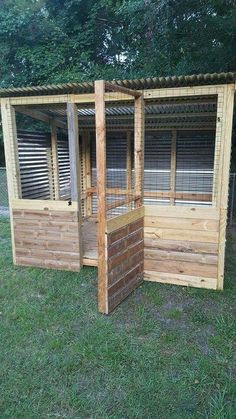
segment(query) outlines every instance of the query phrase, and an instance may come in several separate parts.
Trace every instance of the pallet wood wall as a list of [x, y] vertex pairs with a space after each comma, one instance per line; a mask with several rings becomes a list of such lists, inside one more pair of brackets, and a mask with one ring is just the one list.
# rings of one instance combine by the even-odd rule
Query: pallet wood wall
[[179, 207], [145, 206], [144, 231], [144, 278], [147, 280], [165, 283], [213, 289], [217, 289], [217, 274], [218, 252], [219, 228], [219, 212], [214, 208]]
[[143, 208], [138, 209], [128, 213], [107, 221], [107, 233], [106, 233], [107, 255], [107, 313], [111, 312], [114, 308], [124, 300], [143, 280], [143, 260], [144, 252], [143, 229], [144, 225]]
[[50, 209], [46, 208], [41, 210], [21, 208], [13, 208], [13, 225], [15, 241], [15, 261], [17, 265], [32, 266], [38, 267], [72, 271], [79, 271], [81, 264], [81, 259], [79, 243], [79, 237], [78, 218], [77, 211], [67, 211]]

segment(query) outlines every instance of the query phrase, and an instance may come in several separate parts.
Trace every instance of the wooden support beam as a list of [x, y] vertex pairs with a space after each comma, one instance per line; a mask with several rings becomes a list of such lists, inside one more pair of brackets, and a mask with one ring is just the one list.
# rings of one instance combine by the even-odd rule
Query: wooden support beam
[[71, 189], [71, 201], [76, 201], [77, 203], [78, 226], [79, 232], [79, 249], [80, 263], [82, 266], [82, 251], [81, 228], [82, 217], [81, 204], [81, 191], [80, 172], [79, 161], [80, 163], [79, 152], [79, 137], [78, 116], [77, 107], [74, 103], [68, 102], [67, 105], [68, 134], [69, 149], [70, 167]]
[[143, 185], [144, 163], [144, 103], [143, 96], [139, 96], [141, 97], [135, 99], [134, 110], [134, 154], [135, 188], [135, 193], [141, 197], [140, 200], [136, 201], [136, 207], [142, 206], [143, 200]]
[[218, 262], [217, 289], [222, 290], [223, 288], [225, 258], [226, 229], [227, 223], [228, 194], [231, 152], [232, 125], [233, 123], [234, 95], [234, 88], [230, 85], [226, 85], [224, 88], [224, 102], [222, 120], [221, 141], [223, 145], [222, 156], [222, 162], [220, 165], [219, 183], [217, 184], [221, 187], [215, 192], [220, 195], [218, 200], [220, 211], [219, 240], [218, 255]]
[[78, 120], [78, 116], [76, 104], [68, 102], [67, 105], [68, 130], [69, 153], [70, 159], [71, 183], [71, 200], [78, 201], [80, 192], [80, 179], [79, 156], [79, 143]]
[[[212, 198], [212, 194], [207, 194], [186, 192], [156, 191], [144, 191], [143, 196], [147, 198], [162, 199], [167, 199], [193, 201], [198, 201], [211, 202]], [[127, 189], [117, 188], [106, 188], [106, 195], [127, 195]], [[85, 193], [88, 195], [97, 194], [97, 187], [92, 187], [87, 189]], [[135, 200], [137, 196], [131, 189], [128, 193], [128, 196]], [[138, 199], [141, 197], [138, 195]]]
[[116, 84], [111, 83], [106, 81], [105, 84], [105, 88], [108, 90], [112, 90], [110, 91], [122, 93], [126, 95], [132, 96], [132, 97], [136, 98], [140, 97], [142, 93], [138, 91], [126, 88], [127, 87], [120, 86]]
[[[90, 133], [91, 132], [87, 131], [84, 133], [85, 137], [85, 161], [86, 181], [86, 190], [92, 186], [92, 174], [91, 169], [92, 171], [91, 164], [91, 140]], [[92, 214], [92, 197], [91, 195], [87, 195], [86, 202], [86, 210], [87, 216], [91, 216]]]
[[52, 148], [49, 146], [46, 151], [47, 159], [48, 174], [49, 190], [50, 196], [50, 200], [53, 200], [54, 198], [54, 191], [53, 176], [53, 172], [52, 155]]
[[10, 103], [8, 99], [1, 99], [1, 106], [2, 122], [4, 145], [7, 173], [8, 193], [9, 197], [9, 201], [14, 198], [21, 198], [21, 191], [20, 172], [18, 152], [17, 134], [16, 123], [15, 109]]
[[50, 124], [51, 132], [51, 140], [52, 160], [52, 169], [53, 181], [54, 197], [55, 201], [60, 199], [60, 195], [59, 174], [58, 157], [57, 136], [57, 129], [55, 120], [53, 119]]
[[105, 110], [105, 103], [104, 99], [105, 87], [105, 83], [102, 79], [98, 81], [95, 81], [95, 110], [96, 114], [95, 118], [96, 122], [96, 150], [97, 172], [97, 202], [98, 224], [98, 308], [101, 313], [108, 313], [107, 291], [106, 293], [107, 285], [107, 272], [106, 249], [106, 238], [105, 234], [106, 224], [106, 133]]
[[136, 195], [133, 195], [129, 196], [125, 197], [127, 198], [116, 200], [110, 204], [107, 204], [106, 206], [106, 210], [110, 210], [124, 205], [128, 204], [132, 202], [136, 202], [136, 201], [140, 200], [140, 196]]
[[67, 128], [67, 124], [66, 123], [45, 113], [44, 112], [33, 109], [27, 108], [23, 106], [16, 106], [16, 112], [17, 112], [30, 117], [34, 119], [36, 119], [46, 123], [50, 124], [53, 119], [55, 124], [55, 125], [60, 128], [65, 129]]
[[[170, 184], [170, 190], [173, 194], [175, 193], [176, 185], [176, 146], [177, 136], [177, 132], [176, 130], [172, 130], [172, 134], [171, 151], [171, 165]], [[176, 199], [172, 198], [170, 200], [171, 205], [175, 205], [175, 200]]]
[[16, 125], [16, 120], [14, 107], [10, 103], [9, 99], [1, 99], [1, 112], [3, 135], [5, 156], [7, 177], [8, 194], [10, 215], [11, 233], [12, 246], [13, 262], [16, 263], [15, 240], [14, 235], [14, 231], [12, 209], [12, 199], [18, 199], [22, 197], [20, 177], [20, 172], [18, 152], [17, 134]]
[[[126, 180], [127, 192], [127, 196], [128, 196], [132, 188], [132, 165], [131, 146], [131, 133], [129, 130], [126, 135], [127, 146], [126, 153]], [[129, 209], [131, 209], [131, 202], [129, 205]]]

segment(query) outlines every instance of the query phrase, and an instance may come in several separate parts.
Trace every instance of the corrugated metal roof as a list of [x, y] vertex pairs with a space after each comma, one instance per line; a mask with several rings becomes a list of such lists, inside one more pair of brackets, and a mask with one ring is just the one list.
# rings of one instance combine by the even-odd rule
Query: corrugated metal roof
[[[114, 80], [110, 83], [137, 90], [156, 88], [162, 88], [175, 87], [188, 86], [212, 84], [219, 84], [234, 83], [236, 80], [236, 72], [230, 72], [226, 73], [213, 73], [177, 76], [165, 77], [159, 77], [125, 80]], [[4, 89], [0, 89], [0, 97], [25, 96], [49, 95], [56, 94], [68, 94], [75, 93], [79, 94], [86, 93], [92, 93], [94, 90], [94, 82], [84, 83], [68, 83], [48, 85], [22, 87], [16, 88], [12, 87]]]

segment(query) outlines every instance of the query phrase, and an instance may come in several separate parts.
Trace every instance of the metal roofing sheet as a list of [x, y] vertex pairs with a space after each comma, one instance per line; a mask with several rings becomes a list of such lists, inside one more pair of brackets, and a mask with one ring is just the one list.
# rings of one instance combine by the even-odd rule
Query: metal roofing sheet
[[[156, 88], [162, 88], [186, 86], [210, 84], [217, 84], [234, 83], [236, 80], [236, 72], [229, 72], [227, 73], [213, 73], [177, 76], [165, 77], [157, 77], [137, 79], [127, 80], [112, 80], [111, 83], [125, 87], [138, 90]], [[12, 87], [4, 89], [0, 89], [0, 97], [25, 96], [60, 94], [68, 94], [75, 93], [79, 94], [86, 93], [92, 93], [94, 90], [94, 82], [91, 82], [84, 83], [67, 83], [37, 86], [19, 87]]]

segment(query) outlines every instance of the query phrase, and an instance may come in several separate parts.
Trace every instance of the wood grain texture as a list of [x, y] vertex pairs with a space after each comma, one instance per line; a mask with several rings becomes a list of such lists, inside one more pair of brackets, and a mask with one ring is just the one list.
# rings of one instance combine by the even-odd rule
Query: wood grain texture
[[78, 271], [80, 267], [81, 254], [80, 253], [80, 240], [78, 226], [78, 217], [75, 211], [69, 212], [51, 211], [47, 210], [43, 211], [36, 211], [20, 210], [13, 210], [13, 225], [15, 241], [16, 264], [29, 266], [33, 266], [54, 269], [60, 269], [74, 271]]
[[106, 131], [105, 108], [104, 94], [105, 92], [105, 83], [103, 80], [95, 81], [95, 110], [96, 132], [96, 156], [97, 178], [97, 202], [98, 224], [98, 308], [100, 312], [107, 314], [108, 310], [106, 289], [107, 287], [107, 274], [106, 267], [107, 269], [106, 256], [106, 237], [105, 233], [106, 225]]
[[[204, 217], [204, 209], [197, 209], [172, 207], [168, 207], [166, 211], [157, 207], [152, 208], [150, 207], [145, 207], [144, 228], [144, 263], [145, 279], [160, 282], [191, 286], [211, 288], [216, 289], [218, 255], [219, 219], [218, 211], [214, 209], [206, 209], [206, 217]], [[205, 281], [201, 280], [205, 277]]]
[[[133, 220], [121, 226], [107, 234], [107, 305], [107, 312], [110, 312], [119, 304], [142, 282], [143, 278], [144, 241], [143, 240], [143, 216]], [[135, 210], [133, 211], [137, 213], [139, 211]]]
[[200, 288], [212, 289], [216, 290], [217, 288], [217, 282], [216, 278], [209, 278], [197, 276], [184, 275], [171, 273], [156, 272], [148, 271], [144, 271], [144, 280], [166, 284], [170, 284], [184, 286], [188, 286]]

